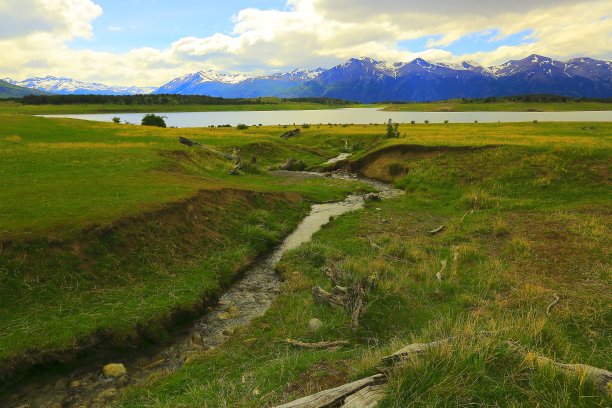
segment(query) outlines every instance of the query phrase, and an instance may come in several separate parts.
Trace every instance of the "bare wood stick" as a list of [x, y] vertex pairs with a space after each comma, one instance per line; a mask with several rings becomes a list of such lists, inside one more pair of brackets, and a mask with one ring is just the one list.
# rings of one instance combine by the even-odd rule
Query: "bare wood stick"
[[429, 231], [428, 230], [428, 234], [429, 234], [433, 235], [441, 232], [446, 228], [445, 225], [442, 225], [437, 228]]
[[324, 349], [342, 346], [351, 344], [346, 340], [331, 341], [312, 343], [302, 342], [297, 340], [291, 339], [287, 339], [286, 342], [293, 346], [305, 348], [316, 349]]
[[560, 298], [557, 293], [554, 293], [553, 297], [554, 297], [553, 301], [549, 304], [548, 305], [546, 309], [546, 314], [549, 315], [550, 313], [551, 308], [559, 302]]
[[279, 406], [276, 408], [327, 408], [339, 406], [350, 396], [367, 387], [387, 382], [385, 376], [381, 374], [377, 374], [372, 376], [365, 378], [331, 389], [327, 390], [308, 396], [299, 399]]
[[466, 216], [473, 213], [474, 211], [475, 210], [471, 209], [469, 210], [461, 217], [460, 222], [461, 223], [463, 222]]
[[344, 308], [346, 305], [346, 297], [333, 294], [326, 291], [318, 286], [312, 287], [312, 294], [315, 300], [321, 303], [325, 303], [331, 306]]

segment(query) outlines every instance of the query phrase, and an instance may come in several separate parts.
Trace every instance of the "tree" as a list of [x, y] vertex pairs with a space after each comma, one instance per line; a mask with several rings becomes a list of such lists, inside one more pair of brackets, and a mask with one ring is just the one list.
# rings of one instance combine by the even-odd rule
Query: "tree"
[[166, 128], [167, 127], [164, 119], [167, 117], [159, 115], [152, 114], [148, 114], [144, 116], [142, 120], [141, 125], [146, 126], [154, 126]]
[[399, 124], [395, 123], [396, 124], [393, 124], [392, 119], [388, 119], [387, 127], [386, 138], [399, 138]]

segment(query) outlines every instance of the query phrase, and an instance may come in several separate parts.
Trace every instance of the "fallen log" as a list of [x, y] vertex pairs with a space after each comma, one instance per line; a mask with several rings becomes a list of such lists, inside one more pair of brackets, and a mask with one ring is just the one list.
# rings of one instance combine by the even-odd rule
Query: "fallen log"
[[[385, 383], [387, 378], [381, 374], [378, 374], [365, 378], [331, 389], [327, 390], [308, 396], [299, 399], [279, 406], [276, 408], [319, 408], [346, 407], [347, 399], [351, 396], [366, 388]], [[373, 405], [355, 405], [354, 399], [350, 407], [355, 408], [370, 407]]]
[[362, 389], [348, 397], [346, 399], [341, 407], [344, 408], [375, 408], [384, 397], [387, 384], [379, 384], [368, 386]]
[[313, 343], [302, 342], [297, 340], [291, 339], [286, 339], [286, 342], [293, 346], [305, 348], [316, 349], [324, 349], [337, 347], [351, 344], [346, 340], [329, 341]]
[[345, 308], [347, 303], [346, 297], [345, 295], [341, 295], [330, 293], [318, 286], [312, 287], [312, 294], [315, 300], [320, 303], [324, 303], [329, 305], [333, 307], [338, 307]]

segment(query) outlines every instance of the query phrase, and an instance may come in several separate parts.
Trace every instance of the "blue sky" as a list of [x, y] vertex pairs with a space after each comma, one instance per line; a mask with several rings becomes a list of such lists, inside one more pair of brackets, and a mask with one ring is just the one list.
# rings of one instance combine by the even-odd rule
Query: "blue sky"
[[269, 9], [284, 9], [286, 1], [282, 0], [236, 0], [224, 1], [180, 0], [97, 0], [96, 3], [102, 7], [104, 13], [93, 22], [93, 38], [89, 39], [78, 38], [68, 43], [75, 49], [89, 49], [99, 51], [124, 52], [137, 47], [150, 47], [162, 49], [169, 46], [173, 42], [182, 37], [206, 37], [217, 32], [230, 34], [233, 28], [232, 19], [240, 10], [248, 8]]
[[328, 68], [352, 58], [365, 56], [390, 62], [409, 61], [419, 57], [431, 61], [454, 62], [471, 59], [488, 67], [535, 53], [562, 60], [584, 56], [610, 60], [612, 56], [612, 0], [486, 0], [306, 0], [69, 0], [0, 0], [0, 76], [16, 79], [51, 75], [119, 85], [159, 86], [179, 76], [202, 70], [252, 74], [287, 71], [299, 68]]

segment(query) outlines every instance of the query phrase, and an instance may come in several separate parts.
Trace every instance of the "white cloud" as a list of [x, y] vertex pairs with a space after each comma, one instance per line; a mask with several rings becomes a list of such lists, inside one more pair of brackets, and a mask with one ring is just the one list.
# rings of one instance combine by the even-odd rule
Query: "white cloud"
[[[599, 58], [612, 58], [612, 3], [608, 0], [594, 0], [578, 4], [568, 0], [463, 1], [445, 0], [376, 0], [288, 0], [285, 10], [261, 10], [252, 8], [241, 10], [233, 20], [233, 31], [229, 34], [217, 33], [203, 38], [189, 37], [179, 38], [164, 49], [142, 48], [122, 53], [99, 52], [71, 49], [66, 41], [76, 37], [89, 37], [92, 33], [92, 23], [102, 12], [101, 8], [90, 0], [2, 0], [0, 4], [0, 47], [3, 57], [0, 61], [0, 75], [19, 79], [42, 74], [70, 76], [77, 79], [120, 84], [159, 85], [177, 76], [202, 69], [255, 72], [320, 66], [328, 67], [351, 57], [367, 56], [393, 61], [406, 61], [419, 57], [432, 60], [474, 59], [485, 64], [493, 64], [524, 57], [533, 52], [561, 59], [584, 55]], [[525, 31], [533, 33], [523, 44], [502, 46], [492, 51], [455, 55], [449, 51], [457, 41], [467, 35], [479, 35], [485, 41], [492, 36], [497, 40]], [[398, 43], [428, 37], [427, 50], [418, 52], [400, 47]], [[111, 31], [120, 30], [120, 26], [108, 26]], [[22, 13], [22, 9], [30, 9], [32, 13]]]
[[108, 27], [108, 31], [115, 32], [122, 32], [123, 30], [124, 29], [120, 26], [115, 25], [111, 25], [109, 26]]

